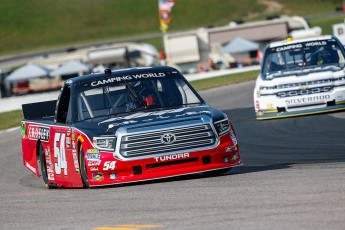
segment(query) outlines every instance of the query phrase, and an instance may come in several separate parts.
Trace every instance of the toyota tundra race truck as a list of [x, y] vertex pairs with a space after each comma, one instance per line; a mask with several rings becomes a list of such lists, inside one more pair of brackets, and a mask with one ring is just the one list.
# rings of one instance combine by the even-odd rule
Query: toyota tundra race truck
[[333, 36], [322, 36], [314, 38], [307, 38], [299, 40], [295, 40], [288, 39], [284, 41], [272, 42], [266, 47], [260, 73], [256, 81], [254, 92], [254, 105], [257, 120], [288, 117], [343, 110], [345, 109], [345, 73], [344, 69], [345, 59], [345, 51], [343, 46], [337, 38]]
[[93, 74], [69, 79], [64, 83], [57, 100], [22, 105], [24, 117], [21, 123], [23, 164], [38, 177], [42, 177], [47, 187], [91, 187], [149, 180], [202, 172], [208, 175], [217, 175], [229, 171], [232, 167], [240, 165], [240, 154], [236, 134], [226, 114], [209, 106], [204, 101], [177, 70], [170, 67], [164, 66], [113, 70], [108, 69], [103, 73]]

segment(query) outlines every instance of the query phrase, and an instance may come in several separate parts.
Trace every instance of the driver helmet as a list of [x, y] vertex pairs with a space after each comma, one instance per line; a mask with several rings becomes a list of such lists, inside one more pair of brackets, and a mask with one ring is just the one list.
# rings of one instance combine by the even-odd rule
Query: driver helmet
[[146, 88], [144, 89], [140, 92], [141, 99], [142, 98], [144, 102], [145, 100], [146, 105], [148, 106], [152, 106], [156, 104], [156, 99], [155, 95], [156, 95], [154, 90], [151, 88]]

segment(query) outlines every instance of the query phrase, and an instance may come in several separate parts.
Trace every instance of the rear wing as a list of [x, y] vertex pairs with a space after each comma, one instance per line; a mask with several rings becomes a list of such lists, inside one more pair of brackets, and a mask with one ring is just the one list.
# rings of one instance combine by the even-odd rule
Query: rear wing
[[23, 104], [22, 107], [24, 118], [27, 119], [39, 118], [55, 116], [55, 111], [57, 100], [53, 100], [51, 101], [39, 102], [37, 103]]

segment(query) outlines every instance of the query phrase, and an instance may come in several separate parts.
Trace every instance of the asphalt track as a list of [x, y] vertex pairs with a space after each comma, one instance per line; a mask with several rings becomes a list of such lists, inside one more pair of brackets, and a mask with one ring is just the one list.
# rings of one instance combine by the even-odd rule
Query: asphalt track
[[205, 177], [201, 174], [196, 174], [149, 182], [92, 189], [45, 189], [42, 181], [34, 177], [22, 164], [20, 138], [20, 130], [0, 133], [0, 229], [151, 229], [293, 229], [345, 229], [345, 112], [263, 121], [255, 121], [252, 98], [253, 81], [201, 92], [206, 101], [226, 112], [231, 119], [237, 133], [244, 165], [236, 168], [227, 174], [216, 177]]

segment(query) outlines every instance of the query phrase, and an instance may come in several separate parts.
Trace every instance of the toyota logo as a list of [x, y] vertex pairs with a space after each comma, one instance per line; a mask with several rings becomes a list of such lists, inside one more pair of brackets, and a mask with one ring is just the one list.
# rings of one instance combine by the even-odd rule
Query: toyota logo
[[164, 144], [171, 144], [175, 142], [176, 140], [176, 136], [172, 133], [166, 133], [162, 135], [161, 138], [161, 142]]

